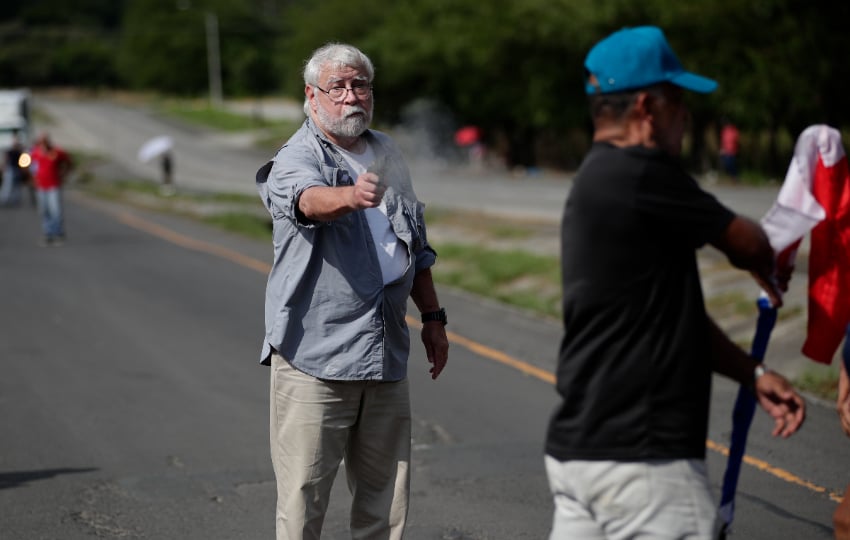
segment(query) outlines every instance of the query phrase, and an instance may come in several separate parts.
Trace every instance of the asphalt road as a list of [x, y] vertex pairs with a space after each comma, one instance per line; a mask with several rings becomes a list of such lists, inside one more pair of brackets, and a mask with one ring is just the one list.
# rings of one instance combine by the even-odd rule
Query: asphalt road
[[[259, 539], [272, 537], [274, 486], [268, 455], [268, 369], [257, 364], [262, 334], [262, 305], [269, 246], [236, 238], [183, 221], [108, 206], [71, 192], [68, 198], [68, 243], [59, 248], [37, 246], [37, 218], [28, 208], [0, 211], [0, 252], [2, 279], [0, 406], [4, 414], [0, 450], [0, 539], [79, 538]], [[416, 342], [410, 363], [415, 415], [414, 498], [409, 538], [541, 538], [549, 520], [548, 498], [541, 463], [542, 432], [555, 398], [550, 385], [455, 346], [450, 375], [431, 382], [421, 343]], [[346, 538], [346, 492], [340, 487], [326, 525], [327, 538]], [[479, 316], [462, 307], [470, 299], [445, 292], [443, 302], [458, 322], [451, 327], [462, 332], [464, 319]], [[531, 333], [516, 341], [530, 346]], [[500, 319], [506, 325], [515, 314]]]
[[[38, 247], [38, 221], [30, 209], [0, 210], [0, 367], [0, 434], [0, 539], [109, 538], [251, 539], [272, 538], [274, 486], [268, 455], [267, 369], [256, 364], [262, 332], [262, 298], [271, 246], [238, 238], [183, 220], [93, 201], [70, 189], [68, 196], [69, 243], [59, 249]], [[449, 369], [436, 381], [430, 381], [421, 345], [415, 342], [410, 364], [414, 415], [413, 496], [408, 538], [451, 540], [545, 538], [552, 512], [542, 466], [542, 441], [547, 417], [557, 401], [550, 382], [559, 332], [557, 325], [450, 290], [440, 289], [441, 301], [449, 310], [452, 345]], [[812, 403], [805, 430], [787, 441], [771, 440], [766, 415], [757, 413], [739, 489], [736, 537], [757, 539], [830, 539], [830, 516], [846, 481], [846, 442], [830, 407]], [[711, 481], [718, 493], [735, 385], [717, 378], [713, 402], [708, 459]], [[326, 538], [345, 538], [347, 493], [339, 481], [326, 524]], [[247, 152], [217, 149], [222, 171]], [[106, 115], [113, 106], [93, 109]]]

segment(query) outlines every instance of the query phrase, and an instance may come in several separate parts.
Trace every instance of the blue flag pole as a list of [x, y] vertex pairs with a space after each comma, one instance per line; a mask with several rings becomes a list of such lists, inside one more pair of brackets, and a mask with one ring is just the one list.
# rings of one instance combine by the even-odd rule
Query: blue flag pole
[[[731, 525], [734, 518], [734, 502], [740, 469], [746, 445], [747, 436], [755, 410], [756, 402], [756, 397], [748, 385], [741, 385], [739, 389], [733, 410], [732, 418], [733, 422], [731, 441], [727, 465], [723, 480], [721, 500], [719, 510], [723, 523], [720, 534], [720, 540], [724, 540], [731, 531]], [[759, 313], [756, 330], [751, 349], [751, 356], [757, 360], [762, 361], [765, 355], [770, 336], [777, 318], [777, 309], [771, 305], [769, 299], [763, 295], [757, 301]]]

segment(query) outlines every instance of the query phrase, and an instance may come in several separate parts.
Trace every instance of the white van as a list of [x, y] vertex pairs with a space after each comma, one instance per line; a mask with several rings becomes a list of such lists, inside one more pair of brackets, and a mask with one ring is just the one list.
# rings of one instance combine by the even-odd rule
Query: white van
[[13, 134], [17, 132], [20, 143], [27, 149], [31, 143], [30, 92], [24, 88], [14, 90], [0, 90], [0, 151], [4, 152], [11, 146]]

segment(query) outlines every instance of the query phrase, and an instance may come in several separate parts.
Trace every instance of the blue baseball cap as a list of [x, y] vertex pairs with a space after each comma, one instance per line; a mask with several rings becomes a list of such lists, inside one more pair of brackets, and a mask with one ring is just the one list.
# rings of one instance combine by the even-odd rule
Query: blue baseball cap
[[587, 95], [612, 93], [638, 89], [666, 82], [700, 93], [711, 93], [719, 86], [716, 81], [684, 70], [660, 28], [651, 25], [631, 28], [625, 28], [612, 34], [596, 44], [587, 55], [584, 65], [590, 76], [586, 84]]

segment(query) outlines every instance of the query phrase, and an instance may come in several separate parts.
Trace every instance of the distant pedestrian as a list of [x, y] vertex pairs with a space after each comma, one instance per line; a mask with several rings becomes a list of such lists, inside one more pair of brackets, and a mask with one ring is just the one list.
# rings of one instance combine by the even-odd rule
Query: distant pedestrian
[[468, 164], [476, 171], [481, 171], [486, 154], [486, 148], [481, 139], [481, 129], [473, 125], [469, 125], [461, 128], [455, 132], [454, 139], [457, 146], [466, 151]]
[[738, 162], [738, 155], [740, 147], [740, 133], [737, 127], [727, 119], [723, 119], [720, 137], [720, 151], [719, 155], [722, 169], [724, 173], [730, 177], [732, 181], [737, 183], [739, 179]]
[[710, 540], [718, 530], [717, 508], [707, 477], [705, 458], [712, 371], [752, 386], [760, 403], [775, 420], [774, 435], [790, 436], [804, 420], [805, 403], [782, 376], [765, 369], [730, 340], [705, 311], [695, 250], [708, 243], [725, 253], [735, 266], [753, 272], [777, 305], [782, 295], [775, 284], [773, 251], [760, 225], [731, 211], [706, 192], [685, 172], [679, 159], [688, 116], [683, 90], [707, 93], [715, 90], [717, 82], [684, 70], [658, 27], [637, 27], [618, 31], [596, 44], [585, 59], [586, 85], [594, 128], [593, 145], [578, 170], [564, 209], [561, 233], [564, 338], [560, 347], [556, 386], [562, 400], [551, 419], [547, 437], [545, 462], [555, 506], [551, 540], [625, 540], [637, 538], [682, 538]]
[[34, 170], [34, 175], [33, 179], [36, 191], [39, 211], [42, 221], [43, 245], [61, 245], [65, 238], [64, 218], [62, 188], [72, 164], [70, 157], [64, 150], [54, 145], [48, 134], [44, 133], [39, 136], [31, 153]]
[[168, 196], [174, 195], [176, 191], [173, 184], [173, 174], [174, 160], [172, 151], [170, 150], [163, 153], [161, 157], [162, 182], [161, 191], [162, 194]]

